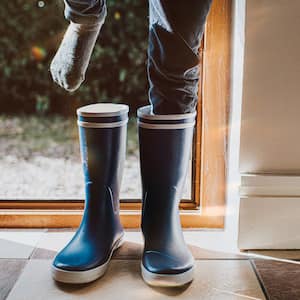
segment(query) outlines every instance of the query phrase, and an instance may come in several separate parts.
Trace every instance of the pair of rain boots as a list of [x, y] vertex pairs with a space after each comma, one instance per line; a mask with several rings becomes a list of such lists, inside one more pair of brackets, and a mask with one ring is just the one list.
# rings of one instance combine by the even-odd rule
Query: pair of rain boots
[[[196, 113], [164, 115], [157, 115], [152, 113], [151, 106], [144, 106], [137, 110], [140, 153], [140, 163], [142, 182], [142, 230], [144, 238], [144, 249], [141, 264], [141, 273], [145, 282], [153, 286], [181, 286], [193, 280], [194, 260], [184, 240], [181, 227], [178, 208], [187, 171], [193, 136], [193, 131]], [[81, 153], [85, 182], [85, 190], [86, 196], [84, 212], [80, 226], [71, 241], [58, 253], [53, 262], [52, 269], [53, 278], [57, 281], [76, 284], [91, 282], [102, 276], [105, 272], [114, 251], [122, 245], [124, 233], [119, 216], [119, 193], [122, 176], [126, 150], [126, 139], [128, 116], [128, 106], [123, 104], [114, 104], [102, 103], [82, 107], [77, 110]]]

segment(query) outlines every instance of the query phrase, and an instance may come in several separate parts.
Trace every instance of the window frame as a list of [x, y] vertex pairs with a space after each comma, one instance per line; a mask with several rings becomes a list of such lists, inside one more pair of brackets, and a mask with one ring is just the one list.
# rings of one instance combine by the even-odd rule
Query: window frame
[[[213, 0], [212, 6], [207, 22], [204, 36], [200, 50], [201, 64], [199, 90], [199, 97], [197, 109], [197, 116], [192, 153], [192, 200], [182, 199], [180, 206], [180, 216], [183, 228], [224, 228], [224, 223], [226, 199], [226, 165], [230, 90], [231, 35], [232, 9], [232, 0]], [[77, 227], [80, 223], [84, 205], [84, 200], [66, 200], [62, 199], [44, 200], [5, 200], [0, 200], [0, 227], [11, 228], [56, 228]], [[140, 228], [141, 212], [141, 203], [139, 199], [127, 199], [120, 204], [120, 215], [122, 224], [126, 228]]]

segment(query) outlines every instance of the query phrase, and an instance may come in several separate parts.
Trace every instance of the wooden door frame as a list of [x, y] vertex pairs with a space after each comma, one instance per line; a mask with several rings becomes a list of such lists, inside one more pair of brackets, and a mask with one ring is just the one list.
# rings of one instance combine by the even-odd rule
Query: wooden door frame
[[[180, 205], [180, 215], [183, 228], [223, 228], [225, 213], [227, 140], [228, 134], [228, 115], [230, 96], [230, 81], [232, 18], [232, 0], [214, 0], [207, 21], [201, 52], [201, 78], [199, 88], [199, 95], [197, 120], [193, 146], [192, 195], [192, 201], [183, 200]], [[56, 200], [47, 201], [25, 200], [14, 200], [0, 201], [0, 227], [10, 228], [71, 227], [77, 227], [80, 223], [84, 204], [83, 200]], [[137, 202], [136, 198], [129, 202], [121, 202], [121, 221], [125, 228], [136, 228], [140, 227], [141, 211], [141, 203]]]

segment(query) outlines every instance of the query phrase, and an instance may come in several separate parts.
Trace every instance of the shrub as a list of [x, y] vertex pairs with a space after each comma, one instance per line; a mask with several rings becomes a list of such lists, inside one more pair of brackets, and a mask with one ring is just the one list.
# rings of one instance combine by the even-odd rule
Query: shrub
[[37, 112], [42, 113], [49, 113], [74, 114], [74, 109], [80, 105], [97, 102], [108, 101], [130, 103], [133, 113], [138, 105], [139, 106], [147, 101], [146, 56], [148, 24], [147, 15], [147, 2], [138, 0], [108, 0], [108, 15], [93, 53], [85, 82], [79, 90], [71, 94], [62, 90], [53, 83], [49, 71], [49, 66], [68, 23], [63, 16], [63, 4], [61, 0], [49, 1], [23, 0], [14, 1], [5, 1], [1, 3], [0, 17], [2, 21], [0, 32], [0, 90], [1, 94], [0, 106], [1, 112], [12, 113], [22, 112], [29, 113]]

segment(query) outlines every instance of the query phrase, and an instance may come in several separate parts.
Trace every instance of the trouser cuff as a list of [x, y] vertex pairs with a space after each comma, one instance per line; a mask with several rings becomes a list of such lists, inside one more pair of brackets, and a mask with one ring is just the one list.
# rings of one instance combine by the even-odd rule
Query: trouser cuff
[[71, 5], [71, 1], [69, 0], [64, 0], [65, 5], [64, 14], [65, 18], [69, 21], [74, 23], [91, 25], [95, 24], [104, 23], [105, 18], [107, 14], [107, 10], [105, 2], [99, 4], [100, 8], [96, 7], [88, 9], [77, 9]]
[[179, 114], [167, 114], [163, 115], [159, 114], [153, 114], [151, 104], [146, 106], [140, 107], [137, 111], [138, 122], [138, 126], [143, 128], [152, 129], [181, 129], [194, 127], [197, 112], [195, 111], [191, 113]]

